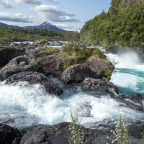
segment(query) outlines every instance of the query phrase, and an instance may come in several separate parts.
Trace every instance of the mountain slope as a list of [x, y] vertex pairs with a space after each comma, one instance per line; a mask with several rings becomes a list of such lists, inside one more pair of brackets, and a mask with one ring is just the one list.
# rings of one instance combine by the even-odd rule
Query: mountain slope
[[108, 12], [107, 13], [103, 12], [99, 15], [97, 16], [93, 19], [87, 22], [84, 26], [81, 31], [81, 40], [92, 43], [97, 44], [101, 43], [112, 44], [118, 44], [128, 46], [137, 46], [144, 47], [144, 4], [143, 0], [112, 0], [111, 6]]
[[66, 31], [64, 30], [59, 28], [54, 25], [53, 25], [49, 23], [45, 22], [37, 26], [27, 26], [23, 28], [32, 28], [45, 29], [57, 31]]
[[22, 27], [10, 25], [3, 23], [0, 22], [0, 26], [8, 27], [17, 28], [23, 28], [30, 29], [28, 28], [32, 29], [33, 28], [44, 29], [56, 31], [64, 32], [65, 30], [59, 28], [54, 25], [53, 25], [49, 23], [45, 22], [37, 26], [28, 26]]

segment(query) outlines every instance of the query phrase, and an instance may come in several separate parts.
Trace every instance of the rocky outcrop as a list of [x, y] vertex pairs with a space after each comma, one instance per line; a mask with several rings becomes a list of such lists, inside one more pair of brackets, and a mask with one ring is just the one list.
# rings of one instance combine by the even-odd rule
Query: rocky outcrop
[[93, 74], [89, 67], [86, 66], [86, 64], [75, 64], [71, 66], [66, 69], [63, 73], [61, 79], [64, 83], [68, 84], [69, 83], [77, 83], [81, 82], [87, 77], [92, 77], [93, 75]]
[[29, 83], [24, 86], [27, 86], [37, 84], [41, 84], [44, 88], [49, 94], [53, 94], [58, 96], [62, 94], [63, 92], [63, 90], [56, 84], [51, 80], [49, 79], [44, 75], [40, 73], [36, 72], [35, 72], [29, 71], [31, 72], [21, 72], [16, 74], [12, 76], [7, 79], [5, 84], [13, 84], [15, 85], [19, 83], [17, 82], [27, 82]]
[[0, 67], [2, 67], [7, 64], [10, 60], [18, 56], [24, 55], [25, 54], [24, 50], [22, 50], [10, 47], [6, 48], [6, 47], [1, 48], [0, 46]]
[[143, 109], [142, 96], [141, 94], [137, 94], [133, 93], [135, 94], [123, 95], [119, 95], [118, 98], [123, 101], [123, 102], [127, 104], [127, 106], [133, 107], [138, 109], [141, 110]]
[[6, 125], [2, 124], [0, 124], [0, 144], [18, 144], [19, 143], [22, 136], [21, 136], [20, 132], [16, 129]]
[[89, 58], [88, 58], [86, 62], [88, 67], [93, 71], [95, 77], [100, 78], [105, 77], [109, 78], [110, 77], [112, 72], [114, 69], [114, 67], [111, 62], [106, 59], [102, 59], [100, 58], [96, 55], [94, 56], [93, 56]]
[[118, 95], [118, 89], [115, 85], [110, 82], [105, 78], [101, 79], [97, 79], [91, 78], [88, 77], [87, 79], [86, 77], [82, 83], [82, 85], [83, 89], [90, 90], [94, 90], [102, 92], [107, 92], [114, 95], [114, 96], [117, 95]]
[[[56, 125], [50, 126], [40, 125], [36, 126], [31, 129], [25, 134], [21, 140], [20, 144], [55, 144], [69, 144], [69, 139], [71, 135], [69, 129], [69, 123], [61, 123]], [[81, 129], [82, 131], [82, 135], [84, 140], [84, 144], [96, 144], [94, 143], [100, 144], [104, 144], [108, 142], [111, 142], [112, 138], [112, 135], [109, 133], [108, 133], [98, 130], [87, 129], [82, 127]], [[109, 136], [109, 138], [106, 137]]]
[[2, 81], [6, 79], [14, 74], [21, 72], [28, 71], [42, 71], [41, 67], [35, 63], [35, 61], [31, 59], [31, 60], [29, 59], [25, 56], [20, 56], [18, 57], [17, 57], [13, 59], [5, 66], [0, 70], [0, 80]]
[[60, 56], [53, 55], [49, 55], [47, 56], [43, 56], [39, 58], [36, 59], [36, 60], [41, 67], [48, 73], [53, 74], [56, 76], [62, 75], [61, 74], [63, 70], [62, 68], [63, 64], [64, 58], [58, 57]]

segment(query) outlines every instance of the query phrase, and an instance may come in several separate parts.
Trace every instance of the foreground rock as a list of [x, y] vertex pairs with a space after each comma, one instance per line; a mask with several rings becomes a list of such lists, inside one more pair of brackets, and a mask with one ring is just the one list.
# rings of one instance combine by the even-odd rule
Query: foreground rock
[[35, 72], [29, 71], [31, 72], [21, 72], [14, 75], [13, 75], [7, 79], [5, 84], [13, 84], [17, 85], [19, 81], [20, 82], [27, 82], [29, 83], [25, 85], [27, 86], [37, 84], [39, 84], [43, 86], [47, 93], [48, 92], [49, 94], [53, 94], [58, 96], [62, 94], [63, 92], [63, 90], [56, 84], [51, 80], [49, 79], [44, 75], [40, 73], [36, 72]]
[[[22, 138], [20, 144], [69, 144], [69, 139], [71, 135], [69, 129], [69, 123], [62, 123], [55, 125], [51, 126], [39, 125], [34, 127], [27, 132]], [[90, 129], [82, 128], [82, 133], [81, 133], [84, 139], [84, 144], [106, 144], [108, 142], [112, 142], [110, 141], [114, 138], [113, 137], [110, 133], [108, 133], [98, 130], [94, 130]], [[107, 137], [107, 136], [109, 136], [108, 140]]]
[[18, 130], [6, 125], [0, 124], [0, 144], [18, 144], [20, 141], [21, 135], [19, 131]]
[[83, 81], [86, 77], [90, 77], [94, 75], [93, 74], [89, 67], [86, 66], [86, 64], [75, 64], [71, 66], [66, 69], [63, 73], [61, 78], [63, 82], [67, 84], [70, 83], [79, 83]]
[[91, 78], [87, 77], [89, 78], [85, 78], [83, 82], [82, 81], [82, 85], [83, 89], [90, 90], [94, 90], [102, 92], [107, 92], [112, 94], [115, 95], [113, 96], [118, 95], [118, 89], [115, 85], [110, 82], [105, 78], [101, 79], [97, 79]]
[[21, 72], [28, 71], [42, 71], [41, 67], [31, 59], [31, 60], [29, 59], [25, 56], [20, 56], [18, 57], [17, 57], [13, 59], [5, 66], [0, 70], [0, 80], [2, 81], [6, 79], [14, 74]]
[[7, 47], [3, 47], [1, 48], [0, 46], [0, 67], [4, 66], [5, 65], [12, 59], [18, 56], [24, 55], [25, 54], [24, 50], [16, 49], [11, 47], [5, 48]]

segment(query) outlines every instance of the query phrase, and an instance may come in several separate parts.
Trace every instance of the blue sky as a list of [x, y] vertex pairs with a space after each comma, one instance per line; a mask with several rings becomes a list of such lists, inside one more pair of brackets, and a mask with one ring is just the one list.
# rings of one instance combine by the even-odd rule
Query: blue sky
[[0, 0], [0, 22], [3, 22], [9, 24], [22, 26], [33, 25], [38, 25], [46, 21], [57, 26], [66, 30], [75, 30], [79, 31], [79, 29], [83, 26], [86, 21], [93, 18], [97, 15], [101, 13], [103, 10], [107, 12], [110, 6], [111, 0]]

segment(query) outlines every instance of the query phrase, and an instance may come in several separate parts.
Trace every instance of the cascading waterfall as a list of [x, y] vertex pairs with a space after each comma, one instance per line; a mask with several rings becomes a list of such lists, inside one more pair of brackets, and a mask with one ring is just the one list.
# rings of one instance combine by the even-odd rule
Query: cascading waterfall
[[[64, 88], [64, 93], [60, 99], [54, 96], [48, 94], [42, 89], [40, 85], [36, 85], [32, 87], [28, 87], [12, 86], [4, 85], [4, 82], [0, 82], [0, 122], [2, 122], [18, 128], [27, 127], [38, 124], [57, 124], [55, 123], [70, 121], [70, 110], [74, 112], [78, 111], [78, 113], [81, 118], [81, 123], [86, 127], [95, 128], [98, 123], [102, 123], [102, 121], [109, 120], [113, 121], [119, 117], [119, 110], [128, 116], [127, 117], [133, 121], [139, 120], [143, 121], [144, 113], [126, 107], [122, 107], [121, 104], [113, 99], [108, 95], [102, 95], [91, 92], [83, 92], [80, 86], [77, 85], [73, 86]], [[108, 59], [114, 63], [116, 67], [116, 69], [112, 76], [111, 81], [119, 87], [121, 93], [129, 93], [138, 92], [144, 94], [144, 89], [143, 85], [144, 81], [144, 65], [139, 59], [137, 55], [133, 52], [127, 53], [119, 55], [115, 54], [110, 54], [112, 53], [107, 54]]]
[[112, 75], [111, 80], [115, 85], [119, 87], [120, 91], [120, 93], [126, 94], [135, 93], [141, 93], [143, 96], [144, 98], [144, 64], [140, 59], [137, 53], [131, 50], [127, 51], [123, 52], [125, 53], [113, 54], [111, 53], [107, 54], [107, 58], [114, 64], [115, 64], [115, 70]]

